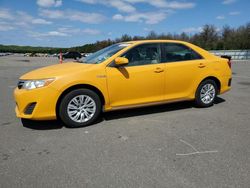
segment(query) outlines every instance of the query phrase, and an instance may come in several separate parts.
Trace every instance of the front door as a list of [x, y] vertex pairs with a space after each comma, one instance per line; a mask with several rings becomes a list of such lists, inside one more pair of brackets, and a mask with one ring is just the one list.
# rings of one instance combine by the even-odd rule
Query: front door
[[129, 50], [129, 51], [122, 55], [122, 57], [126, 57], [130, 62], [125, 66], [116, 67], [111, 65], [106, 68], [107, 76], [107, 82], [109, 94], [110, 102], [111, 107], [120, 107], [125, 106], [136, 105], [153, 102], [157, 102], [163, 100], [164, 96], [164, 87], [165, 69], [164, 64], [160, 64], [160, 45], [156, 44], [144, 44], [135, 47]]

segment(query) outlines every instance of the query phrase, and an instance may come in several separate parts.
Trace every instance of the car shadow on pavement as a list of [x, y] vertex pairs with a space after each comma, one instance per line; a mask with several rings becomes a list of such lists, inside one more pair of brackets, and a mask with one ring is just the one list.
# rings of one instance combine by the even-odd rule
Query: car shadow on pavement
[[193, 102], [189, 101], [184, 101], [186, 102], [180, 102], [168, 104], [157, 105], [153, 106], [143, 107], [128, 109], [113, 111], [104, 113], [103, 116], [104, 120], [108, 121], [109, 120], [118, 119], [136, 116], [159, 113], [164, 112], [180, 110], [189, 108], [193, 108]]
[[59, 120], [54, 120], [42, 121], [38, 121], [25, 119], [21, 119], [21, 121], [24, 127], [31, 129], [38, 130], [49, 130], [56, 129], [60, 129], [65, 125]]
[[[107, 120], [109, 120], [125, 118], [129, 117], [145, 115], [150, 114], [165, 112], [181, 110], [191, 108], [196, 108], [194, 102], [192, 101], [186, 101], [182, 102], [178, 102], [166, 104], [152, 106], [144, 107], [129, 109], [120, 110], [115, 111], [107, 112], [103, 114], [103, 120], [109, 121]], [[219, 97], [218, 96], [214, 102], [214, 104], [217, 104], [225, 102], [225, 100]]]
[[[179, 102], [152, 106], [144, 107], [129, 109], [120, 110], [102, 113], [104, 114], [93, 124], [97, 124], [103, 122], [101, 121], [106, 121], [124, 118], [138, 116], [150, 114], [160, 113], [165, 112], [181, 110], [191, 108], [195, 108], [193, 101], [185, 101], [183, 102]], [[65, 126], [63, 122], [59, 120], [43, 121], [36, 121], [32, 120], [22, 119], [22, 123], [24, 127], [35, 130], [45, 130], [60, 129], [64, 127]], [[225, 102], [225, 100], [219, 97], [218, 96], [214, 103], [217, 104]]]
[[219, 104], [225, 102], [226, 100], [220, 97], [217, 97], [214, 102], [214, 104]]

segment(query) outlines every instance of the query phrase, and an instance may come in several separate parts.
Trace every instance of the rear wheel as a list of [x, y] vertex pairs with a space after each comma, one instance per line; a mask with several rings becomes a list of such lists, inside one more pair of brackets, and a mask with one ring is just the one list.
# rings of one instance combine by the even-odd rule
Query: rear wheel
[[195, 102], [198, 107], [208, 107], [213, 105], [214, 101], [216, 98], [218, 93], [218, 89], [217, 85], [214, 80], [208, 79], [203, 81], [202, 81], [197, 89], [195, 97]]
[[94, 91], [87, 89], [77, 89], [72, 91], [65, 95], [61, 102], [59, 109], [59, 115], [62, 121], [69, 127], [81, 127], [89, 125], [93, 123], [98, 117], [101, 111], [101, 102], [99, 97]]

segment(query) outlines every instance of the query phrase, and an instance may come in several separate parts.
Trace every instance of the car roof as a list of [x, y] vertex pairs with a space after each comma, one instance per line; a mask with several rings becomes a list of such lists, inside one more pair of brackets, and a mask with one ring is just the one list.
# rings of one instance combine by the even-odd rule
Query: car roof
[[162, 43], [167, 42], [182, 43], [186, 43], [188, 42], [177, 40], [165, 40], [159, 39], [157, 40], [137, 40], [133, 41], [121, 42], [124, 43], [130, 43], [134, 44], [139, 43], [137, 44], [142, 43]]

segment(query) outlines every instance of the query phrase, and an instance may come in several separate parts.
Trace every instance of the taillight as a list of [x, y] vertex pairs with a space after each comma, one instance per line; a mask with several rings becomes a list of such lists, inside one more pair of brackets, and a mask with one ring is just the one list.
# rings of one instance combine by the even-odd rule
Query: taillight
[[226, 55], [222, 55], [221, 58], [229, 59], [228, 60], [228, 65], [231, 69], [231, 56]]

